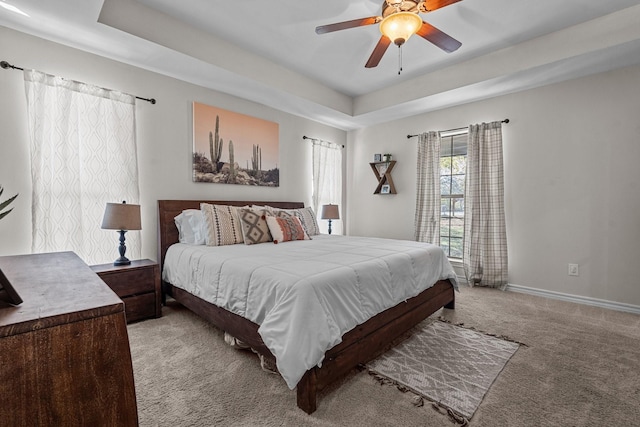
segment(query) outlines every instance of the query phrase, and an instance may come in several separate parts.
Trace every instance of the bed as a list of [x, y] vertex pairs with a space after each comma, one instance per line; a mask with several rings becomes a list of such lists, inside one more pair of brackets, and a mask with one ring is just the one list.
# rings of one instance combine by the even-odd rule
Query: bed
[[[398, 336], [443, 307], [453, 309], [455, 303], [454, 290], [455, 276], [448, 280], [434, 279], [435, 283], [419, 293], [351, 327], [322, 355], [321, 362], [310, 366], [300, 374], [300, 380], [293, 384], [296, 389], [298, 407], [310, 414], [316, 410], [316, 393], [358, 365], [365, 363], [378, 356]], [[272, 351], [275, 347], [263, 328], [260, 333], [260, 320], [254, 321], [207, 301], [212, 300], [196, 292], [185, 290], [183, 285], [177, 285], [164, 278], [178, 276], [163, 273], [163, 295], [170, 295], [179, 303], [249, 346], [264, 357], [274, 362], [279, 362]], [[167, 253], [173, 244], [172, 250], [192, 258], [198, 256], [199, 248], [190, 248], [178, 243], [178, 233], [174, 218], [186, 209], [200, 209], [200, 203], [237, 206], [256, 205], [266, 205], [282, 209], [293, 209], [304, 208], [302, 203], [292, 202], [178, 200], [158, 200], [158, 260], [164, 273]], [[278, 245], [278, 250], [301, 248], [311, 247], [312, 242], [289, 242]], [[318, 236], [313, 244], [321, 246], [324, 240], [338, 236]], [[256, 251], [274, 247], [272, 242], [254, 246], [271, 245], [250, 249]], [[243, 245], [234, 245], [233, 251], [244, 251]], [[291, 389], [291, 379], [282, 374]], [[248, 318], [262, 319], [246, 314]], [[280, 354], [280, 349], [274, 349], [276, 353]]]

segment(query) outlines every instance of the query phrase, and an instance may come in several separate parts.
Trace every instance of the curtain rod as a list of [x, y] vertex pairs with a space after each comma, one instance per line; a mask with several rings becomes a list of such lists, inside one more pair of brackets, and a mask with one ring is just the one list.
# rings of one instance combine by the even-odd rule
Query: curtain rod
[[[441, 132], [449, 132], [454, 131], [468, 129], [466, 128], [453, 128], [455, 129], [451, 129], [440, 131]], [[508, 124], [510, 120], [509, 119], [506, 119], [502, 120], [502, 123]], [[420, 136], [417, 134], [415, 135], [407, 135], [408, 140], [409, 139], [413, 137]]]
[[[20, 67], [10, 64], [6, 61], [0, 61], [0, 67], [4, 69], [10, 69], [8, 68], [25, 71], [24, 70], [24, 69]], [[156, 100], [153, 98], [146, 98], [135, 96], [136, 99], [138, 99], [149, 102], [152, 104], [156, 104]]]
[[303, 135], [303, 140], [309, 139], [313, 141], [318, 141], [327, 143], [332, 144], [338, 145], [344, 148], [344, 145], [337, 144], [333, 142], [329, 141], [325, 141], [321, 139], [314, 138], [308, 137], [305, 135]]

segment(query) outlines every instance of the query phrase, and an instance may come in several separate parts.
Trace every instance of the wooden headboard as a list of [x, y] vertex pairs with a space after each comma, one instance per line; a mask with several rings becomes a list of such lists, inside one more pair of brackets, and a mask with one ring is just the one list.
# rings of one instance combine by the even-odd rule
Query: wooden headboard
[[284, 209], [293, 209], [305, 207], [303, 202], [275, 202], [253, 201], [222, 201], [200, 200], [158, 200], [158, 257], [157, 259], [162, 272], [162, 269], [166, 252], [169, 246], [179, 241], [178, 231], [175, 225], [174, 218], [186, 209], [200, 209], [200, 203], [206, 203], [220, 205], [245, 206], [258, 205], [262, 206], [267, 205]]

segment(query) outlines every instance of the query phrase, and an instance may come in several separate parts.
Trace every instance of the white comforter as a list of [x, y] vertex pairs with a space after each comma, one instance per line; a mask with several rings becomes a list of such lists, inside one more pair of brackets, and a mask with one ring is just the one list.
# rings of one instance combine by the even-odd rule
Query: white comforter
[[444, 253], [438, 246], [418, 242], [388, 239], [321, 235], [313, 236], [313, 240], [249, 245], [241, 244], [215, 247], [174, 244], [167, 251], [163, 272], [164, 280], [209, 302], [249, 319], [260, 326], [258, 331], [266, 345], [276, 357], [278, 369], [290, 389], [294, 388], [307, 370], [322, 363], [325, 351], [340, 343], [345, 333], [377, 314], [418, 294], [439, 280], [449, 279], [457, 290], [456, 274]]

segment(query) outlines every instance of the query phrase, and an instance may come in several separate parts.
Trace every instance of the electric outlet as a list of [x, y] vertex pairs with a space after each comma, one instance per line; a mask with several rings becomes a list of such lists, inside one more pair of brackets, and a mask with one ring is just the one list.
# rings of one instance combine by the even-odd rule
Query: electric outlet
[[568, 275], [571, 276], [579, 276], [579, 265], [577, 264], [568, 264]]

